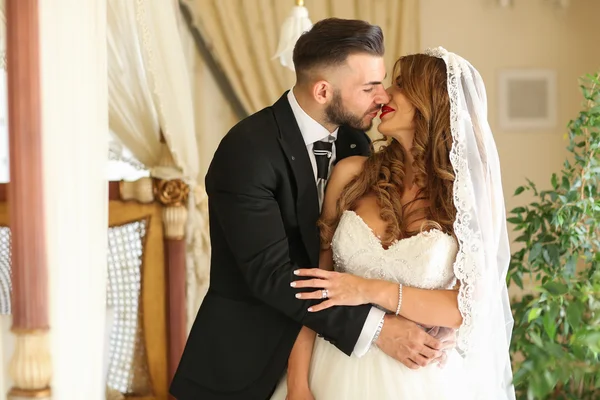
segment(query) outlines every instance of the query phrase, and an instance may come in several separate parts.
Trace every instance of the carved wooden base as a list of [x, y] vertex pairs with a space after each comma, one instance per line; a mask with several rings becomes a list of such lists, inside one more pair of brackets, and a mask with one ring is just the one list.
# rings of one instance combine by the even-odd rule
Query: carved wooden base
[[185, 236], [185, 230], [188, 213], [186, 206], [167, 206], [163, 208], [163, 222], [165, 239], [178, 240], [183, 240]]
[[30, 391], [26, 390], [22, 390], [13, 388], [8, 394], [7, 400], [28, 400], [32, 399], [51, 400], [51, 390], [48, 388], [40, 390], [34, 390]]
[[12, 400], [29, 399], [50, 399], [50, 391], [49, 387], [52, 375], [52, 364], [49, 349], [48, 336], [48, 332], [44, 330], [13, 330], [15, 337], [15, 350], [9, 365], [9, 373], [14, 383], [14, 387], [9, 391], [8, 399]]

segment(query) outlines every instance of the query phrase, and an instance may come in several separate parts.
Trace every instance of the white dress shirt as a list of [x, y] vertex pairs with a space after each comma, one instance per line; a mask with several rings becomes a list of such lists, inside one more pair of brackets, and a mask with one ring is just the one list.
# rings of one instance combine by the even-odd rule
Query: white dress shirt
[[[323, 126], [307, 114], [299, 105], [293, 93], [293, 89], [289, 91], [289, 92], [287, 97], [305, 143], [313, 169], [315, 180], [317, 180], [317, 168], [316, 159], [313, 152], [314, 143], [318, 141], [328, 141], [327, 138], [331, 136], [329, 140], [333, 140], [337, 139], [338, 129], [333, 132], [330, 132]], [[336, 157], [336, 151], [335, 140], [332, 147], [332, 155], [329, 166], [329, 175], [332, 169], [331, 167], [335, 161]]]
[[[287, 98], [288, 100], [305, 142], [314, 173], [315, 181], [315, 185], [317, 180], [317, 170], [316, 159], [313, 153], [313, 146], [315, 142], [327, 139], [330, 136], [337, 139], [338, 129], [331, 133], [323, 126], [307, 114], [299, 105], [293, 93], [293, 88], [288, 93]], [[369, 349], [378, 326], [381, 320], [384, 316], [386, 312], [372, 306], [364, 325], [353, 352], [355, 356], [362, 357]], [[336, 158], [336, 147], [334, 141], [329, 167], [329, 174], [331, 174], [332, 166]]]

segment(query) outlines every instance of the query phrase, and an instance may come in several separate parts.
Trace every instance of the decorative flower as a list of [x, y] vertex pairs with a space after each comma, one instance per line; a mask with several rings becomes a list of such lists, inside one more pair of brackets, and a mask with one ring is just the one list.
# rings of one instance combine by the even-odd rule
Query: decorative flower
[[184, 205], [189, 194], [189, 186], [180, 179], [173, 180], [157, 180], [155, 186], [155, 194], [160, 202], [161, 203], [166, 206], [179, 206]]

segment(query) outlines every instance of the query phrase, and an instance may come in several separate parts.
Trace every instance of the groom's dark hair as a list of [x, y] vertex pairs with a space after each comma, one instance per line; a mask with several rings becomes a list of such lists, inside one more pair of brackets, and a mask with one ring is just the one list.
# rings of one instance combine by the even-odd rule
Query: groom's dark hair
[[312, 69], [320, 67], [329, 67], [343, 64], [350, 55], [362, 53], [383, 57], [384, 53], [384, 37], [380, 27], [361, 20], [329, 18], [318, 22], [308, 31], [302, 34], [295, 45], [293, 53], [293, 60], [298, 82], [306, 79]]

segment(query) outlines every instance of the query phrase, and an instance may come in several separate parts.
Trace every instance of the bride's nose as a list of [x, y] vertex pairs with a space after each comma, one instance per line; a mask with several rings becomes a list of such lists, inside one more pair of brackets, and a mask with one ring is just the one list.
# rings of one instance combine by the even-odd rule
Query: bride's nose
[[[391, 86], [386, 89], [385, 90], [388, 97], [388, 99], [392, 99], [391, 98], [392, 96], [391, 92], [392, 90], [392, 86]], [[388, 100], [388, 102], [390, 101]]]
[[379, 92], [376, 101], [377, 104], [386, 104], [390, 101], [390, 97], [388, 92], [382, 87], [384, 86], [379, 86]]

